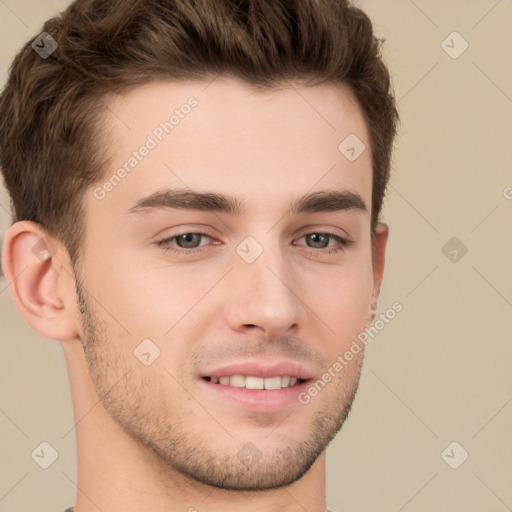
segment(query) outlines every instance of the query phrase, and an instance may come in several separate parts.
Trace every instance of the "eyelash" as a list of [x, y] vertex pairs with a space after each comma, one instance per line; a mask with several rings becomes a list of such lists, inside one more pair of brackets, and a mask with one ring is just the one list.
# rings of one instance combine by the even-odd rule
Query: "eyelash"
[[[187, 232], [171, 236], [155, 242], [155, 246], [162, 248], [164, 251], [179, 255], [193, 255], [203, 250], [204, 245], [196, 248], [188, 249], [177, 249], [169, 244], [172, 241], [181, 236], [189, 234], [206, 236], [211, 239], [213, 238], [210, 234], [200, 231], [195, 232]], [[327, 247], [319, 249], [307, 247], [313, 251], [319, 251], [334, 254], [344, 250], [350, 246], [353, 242], [352, 240], [346, 239], [340, 236], [329, 232], [316, 231], [304, 234], [299, 239], [311, 234], [324, 235], [330, 237], [338, 242], [338, 246], [331, 247]]]

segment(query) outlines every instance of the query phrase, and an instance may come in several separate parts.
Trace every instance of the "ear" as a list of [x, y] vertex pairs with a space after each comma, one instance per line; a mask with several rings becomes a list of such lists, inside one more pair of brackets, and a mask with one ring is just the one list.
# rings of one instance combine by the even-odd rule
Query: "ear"
[[378, 223], [375, 230], [375, 234], [372, 240], [373, 270], [373, 293], [371, 309], [371, 320], [372, 322], [376, 312], [378, 298], [383, 277], [385, 262], [385, 254], [389, 232], [389, 227], [383, 223]]
[[45, 338], [61, 341], [77, 339], [80, 331], [79, 318], [74, 276], [67, 251], [62, 244], [50, 236], [39, 224], [28, 221], [21, 221], [12, 225], [6, 234], [2, 255], [2, 267], [15, 305], [30, 326]]

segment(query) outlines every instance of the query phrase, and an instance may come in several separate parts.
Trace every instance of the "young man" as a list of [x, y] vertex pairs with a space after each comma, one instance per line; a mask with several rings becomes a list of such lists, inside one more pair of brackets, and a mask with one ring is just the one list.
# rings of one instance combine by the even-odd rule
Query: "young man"
[[[14, 302], [28, 323], [44, 337], [60, 341], [66, 358], [74, 406], [78, 461], [76, 512], [205, 511], [325, 511], [325, 449], [345, 421], [356, 392], [364, 350], [353, 342], [372, 320], [382, 278], [388, 227], [379, 222], [398, 118], [388, 76], [368, 16], [341, 0], [77, 0], [60, 16], [46, 22], [43, 34], [27, 45], [16, 58], [0, 103], [0, 165], [12, 199], [15, 221], [5, 237], [2, 263]], [[350, 349], [354, 356], [339, 361]]]

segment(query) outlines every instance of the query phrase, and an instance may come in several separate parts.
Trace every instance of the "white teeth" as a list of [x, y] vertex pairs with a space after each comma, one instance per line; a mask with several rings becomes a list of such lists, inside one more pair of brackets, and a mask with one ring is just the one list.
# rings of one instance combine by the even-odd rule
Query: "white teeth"
[[245, 387], [248, 389], [264, 389], [264, 378], [249, 376], [246, 377]]
[[265, 389], [281, 389], [281, 377], [277, 377], [265, 378], [264, 381], [264, 385]]
[[246, 380], [244, 376], [240, 375], [234, 375], [229, 378], [229, 385], [235, 387], [245, 387], [246, 385]]
[[210, 379], [212, 383], [219, 383], [223, 385], [229, 385], [233, 387], [252, 389], [258, 389], [277, 390], [283, 388], [294, 386], [298, 381], [297, 377], [283, 376], [268, 377], [266, 378], [253, 376], [235, 375], [230, 376], [212, 377]]

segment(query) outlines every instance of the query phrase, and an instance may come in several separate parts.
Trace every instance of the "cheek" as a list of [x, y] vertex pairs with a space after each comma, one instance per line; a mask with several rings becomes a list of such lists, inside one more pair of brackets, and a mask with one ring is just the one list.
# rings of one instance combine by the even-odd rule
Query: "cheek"
[[218, 270], [195, 267], [186, 265], [173, 267], [162, 263], [157, 266], [153, 262], [144, 268], [133, 265], [128, 266], [107, 277], [109, 284], [115, 292], [115, 301], [112, 305], [114, 315], [131, 326], [130, 330], [143, 336], [163, 338], [179, 330], [190, 321], [199, 310], [196, 306], [204, 301], [211, 301], [214, 294], [208, 293], [224, 274]]
[[371, 261], [357, 266], [344, 268], [333, 274], [329, 280], [325, 280], [321, 290], [316, 286], [318, 291], [314, 294], [315, 298], [316, 310], [323, 312], [321, 316], [336, 334], [344, 338], [349, 338], [355, 336], [366, 327], [369, 318], [373, 287], [373, 275]]

